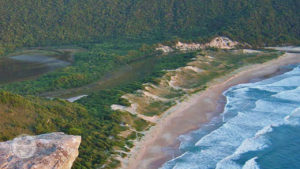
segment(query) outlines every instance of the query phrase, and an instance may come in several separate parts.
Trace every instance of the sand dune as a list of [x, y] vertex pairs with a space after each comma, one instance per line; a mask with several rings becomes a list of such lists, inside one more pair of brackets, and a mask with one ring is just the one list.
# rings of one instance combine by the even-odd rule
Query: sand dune
[[157, 124], [148, 131], [141, 141], [137, 143], [128, 157], [128, 158], [122, 161], [122, 168], [127, 169], [152, 169], [157, 168], [163, 164], [167, 160], [171, 158], [169, 154], [165, 153], [164, 148], [178, 145], [177, 137], [189, 131], [199, 128], [203, 124], [207, 122], [217, 115], [221, 113], [223, 109], [223, 105], [220, 101], [223, 91], [234, 85], [248, 82], [252, 79], [261, 78], [276, 73], [281, 66], [297, 63], [300, 63], [300, 54], [293, 53], [287, 53], [279, 58], [262, 64], [243, 67], [228, 75], [213, 81], [206, 90], [195, 94], [191, 96], [185, 101], [174, 106], [165, 112], [160, 119], [157, 120]]

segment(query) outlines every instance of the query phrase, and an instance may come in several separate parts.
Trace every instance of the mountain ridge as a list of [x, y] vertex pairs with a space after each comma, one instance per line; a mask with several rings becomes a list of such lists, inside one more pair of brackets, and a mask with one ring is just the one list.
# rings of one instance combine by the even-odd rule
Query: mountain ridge
[[300, 15], [298, 10], [300, 6], [299, 1], [293, 0], [282, 1], [276, 0], [257, 0], [253, 1], [249, 0], [244, 1], [232, 0], [225, 1], [217, 0], [188, 0], [184, 1], [174, 0], [164, 0], [160, 1], [148, 0], [137, 1], [135, 0], [103, 0], [99, 1], [93, 0], [86, 1], [62, 0], [47, 1], [39, 0], [21, 0], [15, 1], [1, 0], [0, 5], [0, 54], [8, 49], [12, 50], [17, 47], [32, 46], [58, 45], [63, 44], [76, 44], [86, 42], [97, 42], [109, 39], [128, 39], [132, 40], [143, 39], [147, 41], [167, 40], [178, 37], [188, 39], [196, 39], [201, 40], [213, 37], [218, 35], [227, 36], [233, 40], [246, 42], [252, 45], [280, 44], [287, 43], [294, 44], [299, 43], [300, 33], [299, 25]]

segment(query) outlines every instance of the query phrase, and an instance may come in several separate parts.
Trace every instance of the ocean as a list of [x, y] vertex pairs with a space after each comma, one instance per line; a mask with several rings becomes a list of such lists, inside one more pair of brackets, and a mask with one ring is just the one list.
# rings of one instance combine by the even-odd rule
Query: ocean
[[226, 96], [227, 102], [223, 113], [201, 128], [179, 137], [181, 155], [165, 163], [160, 169], [300, 169], [300, 65], [292, 66], [292, 70], [283, 74], [257, 82], [237, 85], [232, 87], [223, 93]]

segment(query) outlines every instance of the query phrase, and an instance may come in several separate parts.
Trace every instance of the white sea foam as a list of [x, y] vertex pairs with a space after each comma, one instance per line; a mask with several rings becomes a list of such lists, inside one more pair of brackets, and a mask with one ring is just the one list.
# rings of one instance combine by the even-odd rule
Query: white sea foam
[[257, 132], [254, 137], [245, 139], [242, 143], [236, 150], [234, 153], [226, 157], [217, 163], [217, 165], [216, 169], [237, 168], [238, 168], [238, 164], [233, 161], [237, 159], [241, 156], [241, 155], [248, 152], [262, 150], [266, 148], [270, 145], [269, 140], [264, 136], [267, 134], [272, 132], [274, 127], [278, 127], [282, 125], [299, 125], [300, 119], [299, 121], [300, 115], [300, 108], [293, 109], [291, 115], [286, 116], [281, 120], [275, 120], [278, 122], [272, 121], [275, 122], [271, 124], [266, 126], [262, 129]]
[[242, 143], [236, 150], [234, 153], [226, 157], [218, 162], [217, 165], [216, 169], [239, 168], [243, 168], [238, 164], [233, 160], [239, 159], [242, 154], [245, 153], [252, 151], [255, 151], [262, 150], [268, 147], [270, 143], [269, 143], [268, 139], [263, 136], [268, 133], [273, 131], [272, 126], [275, 125], [274, 123], [273, 125], [269, 125], [260, 130], [256, 133], [254, 137], [249, 138], [245, 139]]
[[259, 100], [254, 104], [256, 104], [255, 108], [252, 110], [255, 111], [270, 113], [278, 113], [275, 115], [280, 115], [280, 113], [283, 117], [285, 114], [289, 114], [292, 111], [297, 107], [297, 105], [286, 103], [277, 102], [276, 100], [272, 100], [268, 101], [264, 100]]
[[270, 92], [279, 92], [287, 90], [283, 87], [279, 86], [254, 86], [256, 87], [252, 87], [260, 90], [262, 90]]
[[292, 115], [289, 115], [284, 118], [285, 124], [294, 125], [292, 126], [299, 125], [300, 125], [300, 107], [296, 109], [290, 114]]
[[267, 133], [269, 133], [273, 131], [273, 127], [274, 126], [270, 125], [265, 127], [261, 130], [259, 131], [255, 134], [255, 137], [258, 137], [263, 135]]
[[224, 115], [229, 117], [225, 123], [206, 135], [201, 137], [195, 145], [193, 150], [189, 150], [181, 156], [164, 165], [163, 169], [183, 169], [187, 168], [192, 169], [208, 169], [212, 168], [223, 169], [260, 169], [256, 161], [257, 157], [250, 159], [242, 165], [236, 161], [244, 154], [249, 152], [253, 152], [264, 149], [271, 145], [267, 134], [274, 131], [274, 127], [278, 127], [281, 125], [300, 125], [300, 111], [299, 104], [294, 103], [299, 99], [295, 93], [296, 92], [300, 94], [300, 76], [291, 76], [300, 73], [300, 69], [293, 69], [294, 72], [278, 76], [276, 80], [272, 79], [250, 84], [244, 84], [233, 87], [224, 93], [227, 99], [227, 103], [225, 107]]
[[255, 157], [251, 159], [246, 162], [242, 169], [260, 169], [260, 168], [256, 161], [258, 158], [259, 157]]
[[300, 102], [300, 87], [295, 88], [297, 89], [291, 90], [280, 92], [277, 94], [273, 95], [273, 97], [287, 100], [291, 101], [295, 101]]
[[265, 85], [268, 86], [276, 86], [285, 87], [289, 86], [287, 87], [296, 86], [296, 87], [300, 86], [300, 76], [294, 76], [290, 77], [283, 79], [279, 81], [277, 81], [271, 84]]
[[196, 138], [192, 137], [197, 135], [198, 139], [210, 133], [210, 132], [215, 130], [218, 126], [222, 124], [223, 121], [222, 116], [217, 116], [219, 117], [214, 117], [209, 123], [205, 124], [199, 129], [183, 135], [179, 136], [178, 139], [180, 142], [180, 149], [183, 149], [188, 148], [194, 146], [193, 142], [194, 143], [196, 142]]

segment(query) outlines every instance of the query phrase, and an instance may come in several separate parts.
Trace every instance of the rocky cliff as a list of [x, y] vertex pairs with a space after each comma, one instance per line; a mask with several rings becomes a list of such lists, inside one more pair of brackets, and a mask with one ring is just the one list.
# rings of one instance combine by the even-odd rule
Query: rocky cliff
[[66, 135], [63, 133], [51, 133], [35, 136], [22, 136], [18, 137], [13, 140], [5, 142], [0, 142], [0, 168], [3, 169], [70, 169], [73, 163], [78, 155], [78, 149], [81, 142], [81, 137], [79, 136]]
[[186, 43], [178, 42], [175, 47], [177, 49], [182, 51], [193, 50], [203, 49], [208, 47], [212, 47], [222, 49], [232, 49], [236, 47], [239, 43], [230, 39], [226, 37], [216, 37], [209, 42], [205, 44], [190, 43]]
[[215, 48], [224, 49], [231, 49], [235, 48], [239, 45], [246, 46], [246, 44], [243, 44], [236, 41], [232, 41], [232, 40], [226, 37], [222, 37], [220, 36], [221, 37], [216, 37], [209, 42], [204, 44], [196, 43], [185, 43], [178, 41], [176, 45], [172, 47], [166, 46], [159, 44], [156, 50], [163, 51], [161, 52], [166, 53], [173, 52], [175, 48], [176, 49], [180, 51], [189, 51], [203, 49], [211, 47]]
[[161, 51], [164, 53], [167, 53], [175, 51], [171, 48], [172, 47], [166, 46], [159, 44], [157, 48], [156, 49], [156, 50]]
[[232, 49], [236, 47], [238, 44], [239, 46], [239, 42], [233, 41], [230, 39], [226, 37], [217, 37], [215, 38], [210, 42], [206, 44], [205, 43], [205, 47], [211, 47], [223, 49]]

